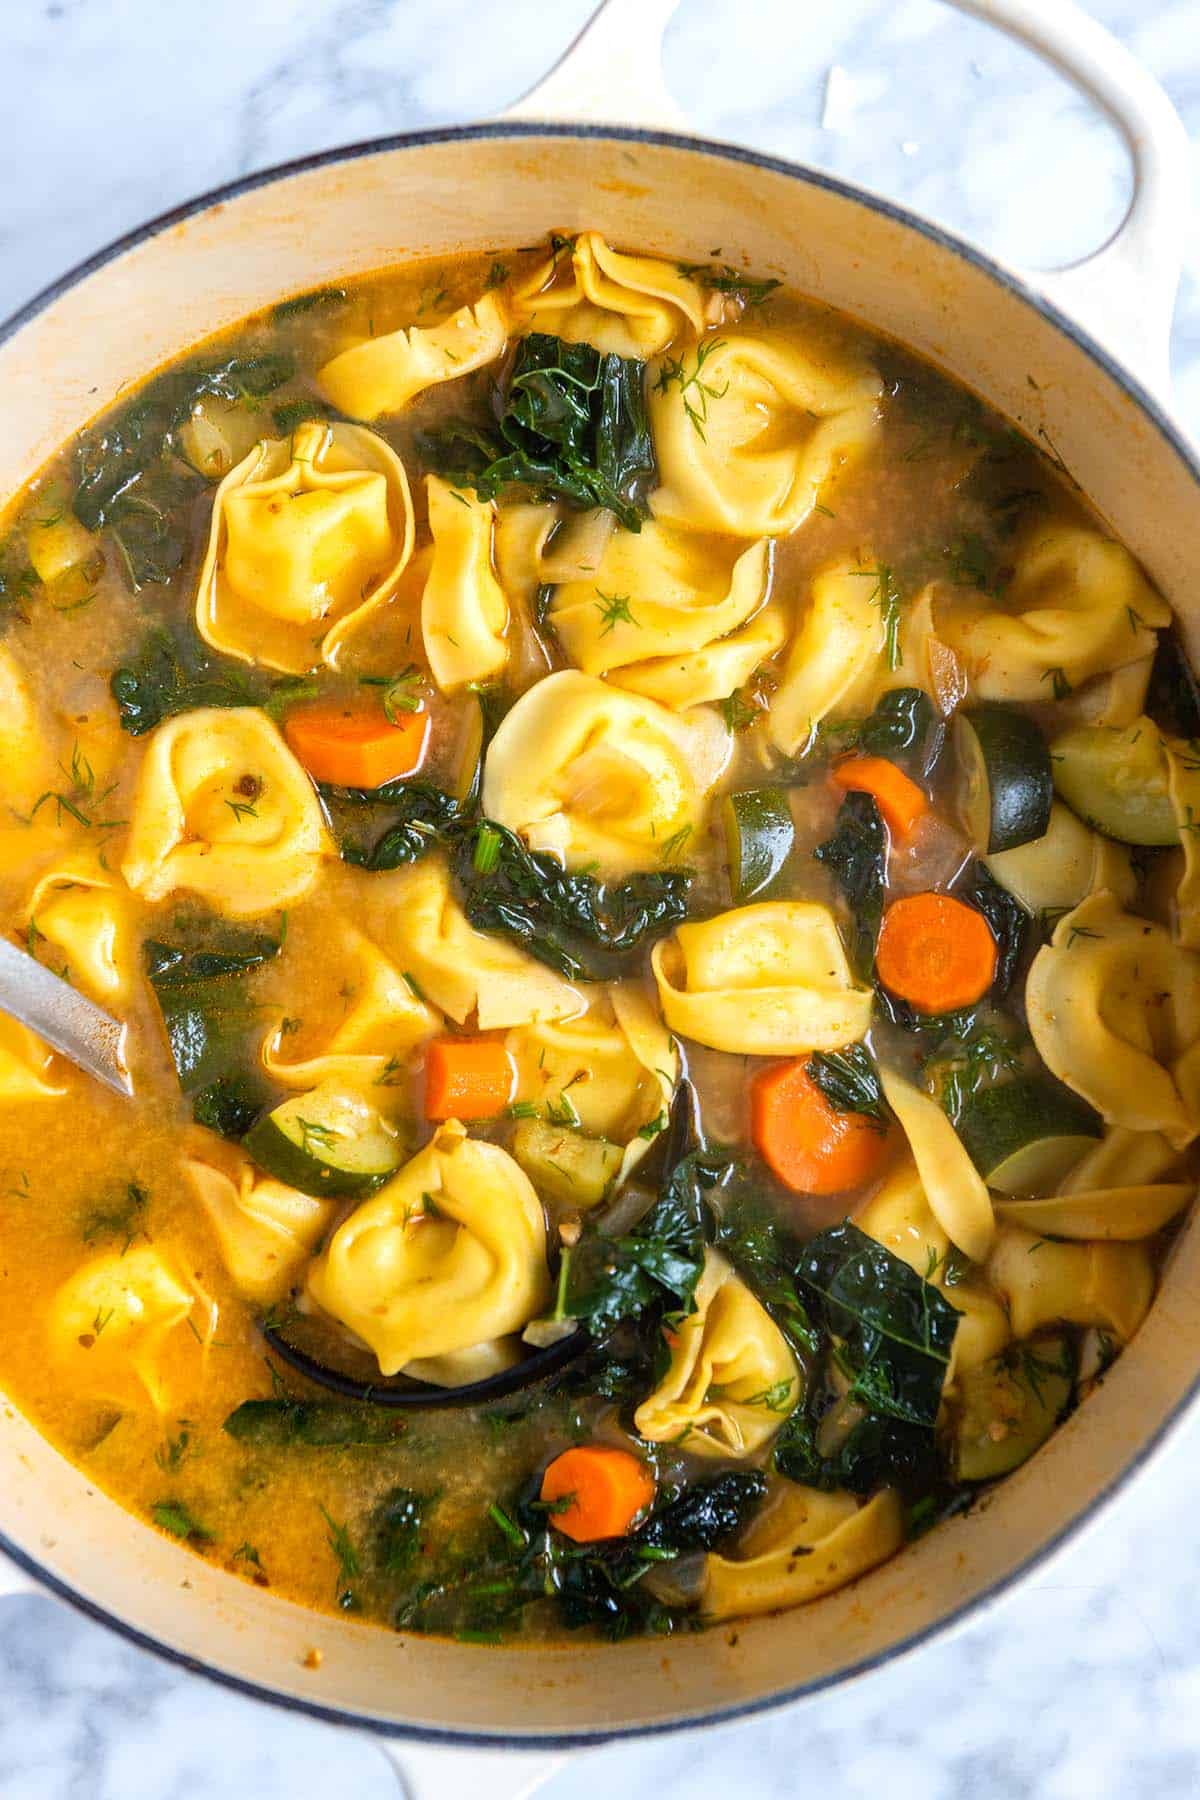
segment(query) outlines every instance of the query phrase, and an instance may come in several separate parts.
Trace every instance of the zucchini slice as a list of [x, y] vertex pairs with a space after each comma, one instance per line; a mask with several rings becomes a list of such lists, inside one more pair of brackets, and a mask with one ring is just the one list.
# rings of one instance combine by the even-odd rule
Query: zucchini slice
[[959, 811], [979, 855], [1008, 851], [1042, 837], [1049, 823], [1053, 792], [1050, 755], [1038, 725], [1026, 715], [1001, 705], [986, 705], [957, 714], [952, 734], [957, 765]]
[[721, 805], [728, 857], [731, 891], [734, 902], [740, 904], [768, 893], [786, 865], [795, 845], [795, 828], [786, 790], [779, 787], [763, 787], [729, 794]]
[[1180, 843], [1179, 827], [1170, 798], [1168, 765], [1161, 733], [1149, 718], [1142, 716], [1124, 730], [1099, 725], [1079, 726], [1056, 737], [1050, 749], [1055, 789], [1080, 817], [1104, 835], [1120, 842], [1144, 846], [1166, 846]]
[[266, 1173], [304, 1193], [320, 1196], [359, 1197], [373, 1192], [400, 1166], [405, 1148], [393, 1128], [368, 1101], [333, 1082], [326, 1082], [306, 1094], [291, 1097], [255, 1123], [243, 1140], [245, 1150]]
[[960, 1411], [955, 1432], [954, 1453], [955, 1474], [959, 1480], [975, 1482], [990, 1481], [1013, 1471], [1047, 1440], [1068, 1407], [1074, 1385], [1076, 1361], [1073, 1345], [1065, 1335], [1055, 1334], [1031, 1339], [1011, 1345], [999, 1356], [962, 1374], [960, 1381]]
[[1036, 1197], [1056, 1191], [1059, 1180], [1102, 1136], [1102, 1123], [1093, 1109], [1066, 1088], [1043, 1075], [1021, 1075], [975, 1093], [966, 1098], [955, 1129], [987, 1186], [1014, 1197]]
[[544, 1197], [576, 1209], [584, 1209], [597, 1205], [607, 1194], [622, 1164], [623, 1148], [607, 1140], [591, 1137], [571, 1128], [551, 1125], [540, 1120], [523, 1120], [516, 1126], [511, 1145], [512, 1155]]

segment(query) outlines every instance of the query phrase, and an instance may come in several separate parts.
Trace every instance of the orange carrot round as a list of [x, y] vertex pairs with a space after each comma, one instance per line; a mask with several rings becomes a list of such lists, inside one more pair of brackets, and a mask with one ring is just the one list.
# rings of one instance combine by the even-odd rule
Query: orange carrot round
[[860, 1113], [844, 1112], [834, 1108], [808, 1073], [805, 1058], [766, 1067], [754, 1077], [751, 1088], [752, 1137], [760, 1155], [780, 1180], [796, 1192], [823, 1196], [856, 1187], [874, 1178], [886, 1152], [888, 1138], [879, 1121]]
[[878, 976], [889, 992], [927, 1014], [947, 1013], [976, 1003], [988, 992], [996, 976], [997, 945], [983, 913], [951, 896], [931, 891], [896, 899], [883, 914], [875, 961]]
[[291, 712], [284, 723], [284, 734], [290, 748], [315, 781], [337, 786], [368, 789], [415, 773], [421, 767], [430, 727], [430, 715], [424, 711], [401, 713], [393, 724], [381, 707], [367, 707], [347, 702], [325, 702]]
[[647, 1464], [623, 1449], [593, 1444], [569, 1449], [552, 1460], [543, 1474], [540, 1499], [551, 1504], [557, 1502], [550, 1515], [555, 1528], [579, 1543], [625, 1535], [654, 1498], [657, 1485]]
[[833, 781], [844, 790], [866, 792], [874, 798], [891, 835], [899, 840], [908, 836], [930, 807], [925, 792], [895, 764], [883, 757], [856, 755], [840, 761], [831, 771]]
[[460, 1119], [469, 1120], [496, 1117], [510, 1103], [514, 1081], [514, 1066], [502, 1040], [492, 1038], [447, 1037], [430, 1041], [425, 1054], [425, 1115], [430, 1120]]

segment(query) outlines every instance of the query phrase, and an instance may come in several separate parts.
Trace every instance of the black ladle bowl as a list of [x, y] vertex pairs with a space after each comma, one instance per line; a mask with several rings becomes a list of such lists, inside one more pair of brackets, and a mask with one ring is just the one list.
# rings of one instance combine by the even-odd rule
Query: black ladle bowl
[[361, 1381], [329, 1366], [288, 1342], [274, 1326], [261, 1326], [266, 1343], [279, 1359], [309, 1380], [345, 1398], [393, 1409], [445, 1409], [483, 1404], [504, 1398], [561, 1371], [591, 1347], [591, 1335], [581, 1328], [549, 1347], [534, 1351], [509, 1368], [475, 1382], [449, 1387], [408, 1378], [394, 1385], [384, 1382]]

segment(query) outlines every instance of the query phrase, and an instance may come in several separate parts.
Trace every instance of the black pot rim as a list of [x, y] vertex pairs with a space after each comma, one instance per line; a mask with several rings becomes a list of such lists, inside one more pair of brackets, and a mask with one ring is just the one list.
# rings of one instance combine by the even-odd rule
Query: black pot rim
[[[219, 186], [128, 231], [54, 281], [0, 325], [0, 346], [80, 282], [132, 249], [219, 204], [309, 171], [374, 155], [449, 143], [542, 137], [604, 139], [674, 148], [779, 174], [868, 208], [973, 266], [1018, 297], [1079, 348], [1130, 397], [1200, 487], [1200, 462], [1188, 441], [1153, 395], [1073, 320], [1022, 279], [965, 240], [897, 204], [830, 175], [780, 158], [688, 134], [619, 126], [511, 121], [429, 129], [366, 140], [282, 163]], [[1157, 1430], [1117, 1475], [1047, 1542], [980, 1593], [909, 1636], [845, 1669], [750, 1700], [673, 1719], [575, 1732], [541, 1732], [520, 1736], [403, 1723], [302, 1699], [244, 1678], [168, 1645], [84, 1597], [0, 1532], [0, 1551], [42, 1587], [137, 1646], [234, 1691], [313, 1718], [394, 1739], [438, 1745], [528, 1751], [579, 1748], [739, 1721], [852, 1683], [973, 1621], [1097, 1520], [1110, 1501], [1143, 1468], [1190, 1411], [1200, 1389], [1200, 1372]]]

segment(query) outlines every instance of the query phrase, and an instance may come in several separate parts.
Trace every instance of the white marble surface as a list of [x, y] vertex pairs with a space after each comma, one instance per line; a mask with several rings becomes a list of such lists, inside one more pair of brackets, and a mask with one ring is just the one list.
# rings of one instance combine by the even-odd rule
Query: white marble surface
[[[504, 6], [426, 0], [0, 0], [0, 50], [5, 113], [0, 160], [0, 316], [77, 260], [149, 215], [242, 172], [340, 142], [489, 113], [527, 87], [588, 14], [590, 0], [505, 0]], [[1086, 1538], [1042, 1576], [970, 1629], [839, 1695], [718, 1733], [627, 1745], [595, 1753], [554, 1780], [546, 1800], [595, 1800], [618, 1791], [632, 1800], [830, 1794], [841, 1800], [1016, 1800], [1191, 1800], [1200, 1790], [1200, 1524], [1192, 1497], [1200, 1472], [1200, 1419]], [[1005, 255], [1051, 264], [1083, 252], [1117, 222], [1128, 178], [1112, 132], [1031, 58], [929, 0], [686, 0], [668, 38], [667, 77], [701, 128], [816, 163], [900, 198]], [[396, 1779], [368, 1740], [258, 1705], [168, 1667], [46, 1599], [0, 1601], [0, 1797], [9, 1800], [323, 1800], [331, 1794], [390, 1800]], [[1091, 0], [1091, 10], [1125, 39], [1165, 82], [1195, 134], [1200, 132], [1200, 0]], [[1200, 435], [1200, 241], [1194, 221], [1180, 221], [1194, 265], [1184, 284], [1173, 346], [1179, 413]], [[822, 124], [828, 69], [843, 69], [842, 100]]]

